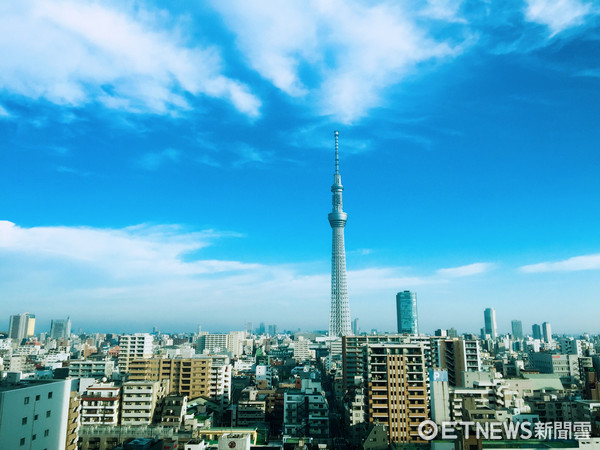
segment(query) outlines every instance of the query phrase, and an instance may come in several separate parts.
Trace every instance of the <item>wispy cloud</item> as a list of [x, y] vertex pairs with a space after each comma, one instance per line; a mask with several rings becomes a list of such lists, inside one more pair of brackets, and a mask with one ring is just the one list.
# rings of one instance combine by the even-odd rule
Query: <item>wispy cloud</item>
[[172, 148], [168, 148], [158, 152], [151, 152], [144, 154], [139, 161], [139, 165], [143, 168], [147, 170], [152, 171], [156, 170], [165, 163], [170, 162], [177, 162], [180, 158], [180, 152], [177, 150]]
[[0, 119], [7, 119], [12, 117], [12, 113], [11, 115], [1, 104], [0, 107]]
[[124, 4], [89, 3], [65, 0], [50, 3], [37, 0], [28, 0], [20, 3], [4, 2], [0, 5], [0, 53], [0, 88], [6, 92], [36, 99], [44, 99], [57, 104], [77, 106], [98, 102], [109, 108], [134, 112], [163, 114], [189, 108], [188, 96], [206, 96], [224, 99], [234, 105], [237, 110], [249, 116], [258, 116], [261, 101], [243, 83], [223, 75], [223, 63], [216, 48], [188, 45], [183, 37], [182, 26], [168, 26], [170, 19], [165, 11], [149, 11], [142, 8], [130, 9]]
[[551, 32], [551, 37], [567, 29], [581, 25], [584, 21], [585, 17], [592, 11], [591, 4], [577, 0], [527, 0], [527, 4], [525, 10], [525, 16], [527, 20], [543, 25], [547, 26]]
[[600, 254], [594, 254], [590, 255], [587, 255], [572, 257], [565, 260], [552, 262], [544, 262], [520, 267], [520, 271], [527, 273], [558, 272], [566, 272], [592, 270], [600, 269]]
[[255, 147], [245, 143], [239, 143], [234, 147], [234, 151], [238, 158], [233, 165], [236, 166], [244, 166], [248, 164], [255, 164], [257, 163], [262, 164], [271, 161], [274, 153], [266, 150], [259, 149]]
[[451, 268], [447, 268], [439, 269], [436, 273], [441, 276], [451, 278], [461, 277], [475, 275], [487, 272], [494, 268], [494, 264], [490, 263], [475, 263], [467, 265]]
[[279, 2], [264, 0], [250, 3], [242, 1], [226, 2], [213, 1], [213, 5], [223, 16], [230, 29], [237, 34], [239, 48], [247, 59], [251, 67], [284, 92], [293, 97], [308, 96], [319, 104], [319, 112], [345, 122], [351, 122], [364, 116], [368, 110], [385, 103], [383, 93], [386, 88], [398, 82], [421, 62], [454, 56], [461, 52], [460, 45], [439, 41], [429, 35], [424, 23], [424, 15], [429, 14], [431, 19], [439, 19], [443, 16], [455, 18], [455, 8], [451, 3], [431, 2], [429, 10], [413, 11], [401, 3], [348, 1], [337, 0], [323, 1], [318, 0]]
[[59, 172], [64, 173], [75, 175], [83, 177], [87, 177], [91, 175], [92, 173], [93, 172], [85, 171], [66, 166], [58, 165], [60, 166], [56, 166], [56, 170]]

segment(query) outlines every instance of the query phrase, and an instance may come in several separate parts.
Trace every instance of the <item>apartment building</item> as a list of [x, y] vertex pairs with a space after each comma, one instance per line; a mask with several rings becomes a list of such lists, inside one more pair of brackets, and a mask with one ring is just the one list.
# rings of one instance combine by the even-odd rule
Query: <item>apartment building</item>
[[168, 382], [152, 381], [130, 381], [123, 384], [122, 390], [121, 413], [121, 424], [128, 426], [137, 426], [150, 425], [153, 421], [157, 404], [162, 398], [166, 396], [168, 388]]
[[390, 441], [395, 443], [422, 442], [418, 434], [418, 427], [420, 423], [428, 418], [428, 380], [426, 374], [425, 356], [421, 345], [416, 344], [385, 343], [368, 345], [367, 366], [367, 415], [369, 423], [379, 423], [385, 425], [389, 434]]
[[212, 372], [213, 366], [211, 357], [197, 357], [193, 358], [156, 358], [133, 360], [130, 364], [129, 372], [131, 381], [168, 381], [169, 389], [169, 394], [182, 395], [192, 399], [202, 396], [209, 397], [219, 391], [213, 384], [217, 387], [219, 379], [219, 372], [214, 377]]
[[116, 386], [112, 383], [97, 383], [89, 386], [82, 395], [81, 400], [81, 423], [83, 426], [90, 425], [117, 425], [119, 422], [119, 416], [121, 395], [121, 388]]
[[119, 354], [118, 365], [120, 373], [125, 373], [129, 372], [129, 363], [134, 360], [141, 359], [147, 359], [153, 357], [153, 336], [147, 333], [137, 333], [132, 335], [122, 335], [119, 339]]

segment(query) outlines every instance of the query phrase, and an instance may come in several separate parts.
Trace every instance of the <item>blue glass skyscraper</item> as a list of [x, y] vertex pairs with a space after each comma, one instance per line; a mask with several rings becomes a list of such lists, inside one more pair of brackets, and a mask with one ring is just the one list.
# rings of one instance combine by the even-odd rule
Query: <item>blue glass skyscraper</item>
[[416, 293], [409, 291], [398, 292], [396, 296], [397, 318], [398, 333], [405, 334], [418, 334], [418, 325], [417, 306]]

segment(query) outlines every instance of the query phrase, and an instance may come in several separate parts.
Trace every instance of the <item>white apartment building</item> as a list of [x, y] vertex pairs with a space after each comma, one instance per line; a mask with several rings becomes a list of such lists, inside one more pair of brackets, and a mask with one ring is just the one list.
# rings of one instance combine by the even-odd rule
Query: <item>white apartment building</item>
[[293, 344], [294, 348], [294, 359], [298, 362], [304, 362], [302, 361], [313, 359], [315, 355], [314, 351], [310, 350], [309, 346], [311, 345], [311, 341], [307, 340], [301, 337], [297, 340], [295, 340]]
[[90, 425], [117, 425], [118, 423], [121, 395], [120, 397], [121, 388], [116, 386], [112, 383], [97, 383], [89, 386], [84, 392], [81, 399], [81, 423], [83, 426]]
[[122, 335], [119, 339], [119, 356], [118, 365], [120, 373], [126, 373], [129, 369], [129, 363], [135, 359], [145, 359], [153, 357], [153, 336], [147, 333], [137, 333], [132, 335]]
[[114, 360], [71, 360], [69, 364], [69, 376], [75, 378], [100, 378], [105, 377], [110, 378], [114, 370]]
[[203, 350], [211, 354], [225, 353], [228, 349], [229, 334], [208, 334], [200, 337], [203, 339]]
[[243, 353], [244, 347], [244, 343], [246, 336], [246, 331], [235, 331], [229, 333], [228, 338], [227, 349], [233, 357], [240, 357]]
[[168, 383], [162, 383], [158, 381], [131, 381], [123, 384], [121, 406], [121, 424], [125, 426], [134, 426], [149, 425], [152, 423], [157, 403], [160, 399], [166, 395]]
[[226, 355], [213, 355], [212, 358], [210, 388], [210, 396], [217, 401], [219, 401], [224, 405], [230, 404], [231, 398], [232, 367], [229, 361], [229, 357]]
[[66, 448], [67, 430], [71, 382], [67, 380], [20, 380], [20, 373], [15, 372], [7, 374], [6, 378], [0, 383], [0, 443], [2, 449], [26, 449], [37, 450]]

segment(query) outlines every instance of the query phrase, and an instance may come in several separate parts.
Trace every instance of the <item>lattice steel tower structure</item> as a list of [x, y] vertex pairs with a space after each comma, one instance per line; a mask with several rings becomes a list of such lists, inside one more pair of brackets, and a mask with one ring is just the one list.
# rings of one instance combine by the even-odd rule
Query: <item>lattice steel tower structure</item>
[[351, 328], [349, 303], [347, 285], [345, 248], [344, 239], [344, 229], [347, 219], [347, 214], [343, 210], [342, 194], [343, 188], [339, 171], [339, 160], [338, 131], [335, 131], [335, 166], [334, 181], [331, 188], [333, 205], [332, 212], [328, 214], [329, 222], [332, 228], [332, 256], [331, 279], [331, 304], [329, 328], [329, 336], [341, 336], [352, 335]]

